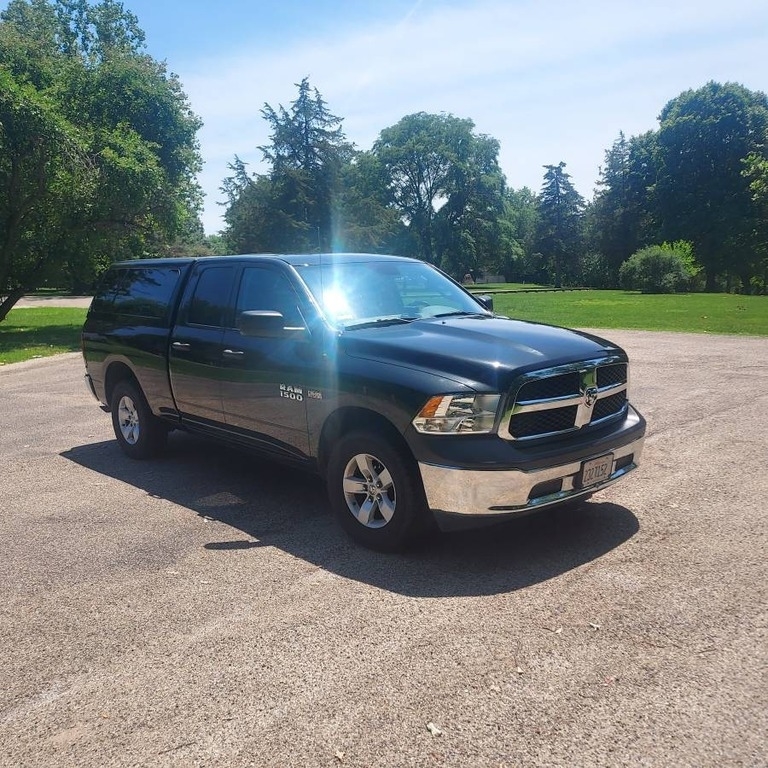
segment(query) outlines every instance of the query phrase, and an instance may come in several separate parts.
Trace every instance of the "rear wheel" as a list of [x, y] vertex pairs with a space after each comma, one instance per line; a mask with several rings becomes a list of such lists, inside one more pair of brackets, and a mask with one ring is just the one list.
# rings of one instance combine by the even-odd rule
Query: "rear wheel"
[[119, 381], [114, 388], [111, 399], [111, 409], [113, 428], [119, 445], [126, 455], [135, 459], [145, 459], [156, 455], [164, 446], [167, 438], [168, 430], [164, 423], [153, 414], [140, 388], [130, 380]]
[[334, 446], [327, 465], [327, 486], [331, 507], [339, 523], [349, 535], [364, 546], [383, 551], [398, 551], [411, 544], [428, 529], [430, 518], [417, 468], [411, 457], [388, 440], [375, 434], [359, 432], [342, 437]]

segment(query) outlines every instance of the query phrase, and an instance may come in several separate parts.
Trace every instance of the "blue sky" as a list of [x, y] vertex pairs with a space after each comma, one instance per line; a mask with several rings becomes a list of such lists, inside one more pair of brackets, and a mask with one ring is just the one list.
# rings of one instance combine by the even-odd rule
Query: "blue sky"
[[259, 172], [261, 156], [256, 147], [269, 141], [267, 127], [259, 112], [265, 103], [287, 106], [296, 96], [295, 84], [307, 75], [334, 113], [344, 119], [345, 135], [361, 149], [369, 149], [382, 129], [415, 111], [444, 112], [474, 120], [477, 132], [489, 134], [501, 142], [500, 161], [510, 187], [540, 189], [544, 165], [564, 161], [580, 194], [591, 199], [604, 154], [622, 129], [628, 137], [656, 127], [661, 108], [684, 89], [700, 87], [709, 80], [739, 82], [753, 90], [768, 91], [768, 2], [764, 0], [634, 0], [540, 0], [303, 0], [222, 0], [217, 3], [198, 0], [122, 0], [146, 32], [149, 53], [168, 62], [169, 69], [179, 75], [192, 106], [205, 124], [199, 135], [205, 167], [200, 180], [207, 197], [203, 221], [209, 234], [222, 229], [219, 186], [235, 153]]

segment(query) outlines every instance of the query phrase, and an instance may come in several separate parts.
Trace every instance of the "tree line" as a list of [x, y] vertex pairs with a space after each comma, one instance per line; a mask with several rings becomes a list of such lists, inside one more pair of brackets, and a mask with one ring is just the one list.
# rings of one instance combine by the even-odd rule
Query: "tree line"
[[447, 114], [415, 113], [382, 130], [370, 150], [359, 150], [344, 134], [342, 121], [305, 77], [288, 107], [264, 105], [261, 113], [269, 128], [269, 142], [260, 148], [265, 170], [254, 173], [235, 155], [223, 185], [225, 231], [206, 238], [199, 218], [203, 196], [195, 178], [202, 164], [196, 135], [201, 125], [177, 77], [145, 52], [144, 34], [136, 18], [117, 0], [12, 0], [0, 16], [0, 321], [22, 294], [45, 284], [85, 291], [108, 263], [118, 258], [215, 253], [345, 251], [391, 252], [426, 259], [456, 277], [497, 275], [506, 280], [600, 287], [638, 287], [649, 290], [735, 290], [765, 293], [768, 286], [768, 98], [737, 83], [713, 83], [679, 94], [660, 111], [658, 129], [630, 138], [621, 133], [606, 153], [593, 198], [589, 202], [576, 191], [563, 160], [543, 166], [540, 190], [512, 187], [498, 166], [499, 140], [477, 132], [472, 120]]
[[222, 189], [227, 196], [225, 242], [235, 252], [343, 250], [388, 251], [430, 260], [454, 276], [492, 274], [508, 280], [599, 287], [642, 287], [654, 290], [735, 290], [765, 293], [768, 286], [768, 98], [735, 83], [713, 83], [680, 94], [661, 110], [658, 129], [628, 139], [622, 132], [606, 153], [593, 199], [588, 202], [575, 189], [564, 161], [544, 166], [540, 191], [510, 187], [498, 164], [499, 141], [475, 131], [474, 122], [447, 114], [412, 113], [381, 132], [369, 151], [359, 151], [345, 139], [341, 118], [332, 114], [318, 90], [305, 79], [297, 85], [298, 95], [288, 108], [265, 106], [261, 113], [271, 129], [270, 144], [260, 147], [268, 170], [250, 174], [246, 165], [236, 157]]

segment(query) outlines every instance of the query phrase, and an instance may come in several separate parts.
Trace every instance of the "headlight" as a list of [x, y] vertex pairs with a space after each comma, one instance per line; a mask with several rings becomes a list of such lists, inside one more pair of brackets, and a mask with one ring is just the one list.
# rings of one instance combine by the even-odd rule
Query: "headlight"
[[426, 433], [459, 434], [479, 434], [492, 432], [500, 399], [500, 394], [455, 394], [431, 397], [412, 421], [417, 432]]

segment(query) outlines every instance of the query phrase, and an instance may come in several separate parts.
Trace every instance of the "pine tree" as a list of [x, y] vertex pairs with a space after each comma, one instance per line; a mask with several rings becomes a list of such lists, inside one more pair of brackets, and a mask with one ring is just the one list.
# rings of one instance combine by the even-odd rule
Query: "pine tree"
[[555, 287], [561, 287], [564, 276], [571, 279], [576, 275], [579, 257], [583, 247], [583, 214], [585, 206], [584, 200], [572, 184], [569, 174], [565, 172], [566, 163], [561, 161], [558, 165], [545, 165], [544, 181], [539, 198], [539, 235], [538, 239], [539, 251], [551, 261]]
[[341, 174], [355, 155], [354, 146], [347, 141], [341, 126], [342, 119], [332, 114], [317, 89], [311, 89], [308, 79], [304, 78], [297, 86], [300, 94], [287, 111], [282, 105], [276, 110], [266, 103], [261, 113], [271, 128], [271, 144], [259, 147], [271, 168], [269, 176], [273, 186], [273, 199], [285, 217], [287, 241], [282, 249], [330, 250], [332, 246], [335, 202], [340, 196]]

